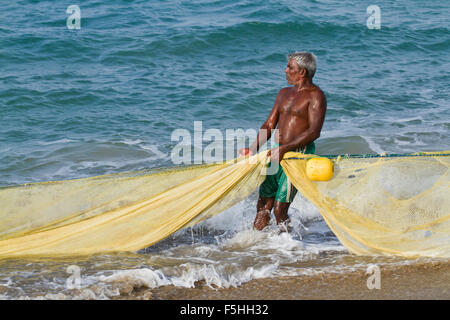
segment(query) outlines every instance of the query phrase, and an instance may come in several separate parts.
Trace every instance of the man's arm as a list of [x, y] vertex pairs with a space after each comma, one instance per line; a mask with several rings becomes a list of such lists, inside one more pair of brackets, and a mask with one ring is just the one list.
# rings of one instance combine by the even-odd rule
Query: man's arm
[[322, 91], [318, 90], [311, 94], [312, 95], [310, 104], [308, 108], [308, 115], [309, 127], [293, 140], [286, 143], [279, 147], [279, 155], [273, 152], [271, 153], [271, 157], [275, 158], [278, 156], [279, 162], [283, 158], [284, 154], [289, 151], [294, 150], [311, 142], [315, 140], [320, 137], [320, 133], [324, 122], [326, 110], [327, 105], [326, 98]]
[[[266, 141], [270, 139], [272, 132], [276, 127], [278, 123], [279, 116], [278, 107], [282, 98], [283, 93], [284, 89], [281, 89], [276, 97], [274, 105], [271, 112], [266, 120], [261, 127], [258, 133], [256, 140], [253, 142], [248, 151], [249, 151], [250, 155], [256, 154], [259, 149]], [[243, 154], [242, 149], [238, 152], [242, 155]]]

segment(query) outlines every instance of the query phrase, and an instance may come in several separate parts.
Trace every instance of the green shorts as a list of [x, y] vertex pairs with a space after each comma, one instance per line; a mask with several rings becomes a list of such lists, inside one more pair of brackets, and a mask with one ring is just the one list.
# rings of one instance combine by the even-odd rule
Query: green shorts
[[[297, 190], [291, 183], [284, 172], [282, 167], [280, 164], [276, 173], [271, 175], [267, 175], [265, 180], [260, 187], [259, 192], [259, 196], [265, 198], [271, 198], [275, 197], [275, 201], [281, 202], [288, 203], [292, 202], [297, 192]], [[315, 145], [313, 141], [304, 148], [296, 151], [301, 152], [307, 154], [315, 154]], [[274, 147], [277, 147], [276, 143]], [[272, 165], [269, 163], [269, 167]]]

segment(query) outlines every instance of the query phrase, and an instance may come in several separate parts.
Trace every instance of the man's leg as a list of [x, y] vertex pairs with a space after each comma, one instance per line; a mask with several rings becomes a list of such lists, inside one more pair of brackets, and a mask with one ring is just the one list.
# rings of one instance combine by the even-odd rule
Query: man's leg
[[277, 224], [279, 227], [281, 232], [290, 232], [290, 220], [288, 214], [288, 210], [291, 203], [289, 202], [281, 202], [275, 201], [274, 206], [274, 213], [276, 220]]
[[276, 194], [274, 206], [274, 213], [276, 220], [278, 226], [281, 232], [291, 232], [290, 220], [288, 214], [288, 210], [298, 190], [294, 187], [285, 174], [283, 170], [280, 175], [279, 182], [279, 187]]
[[260, 196], [257, 203], [257, 213], [254, 222], [254, 229], [261, 231], [262, 230], [269, 224], [271, 211], [274, 205], [274, 197], [267, 198], [263, 197]]

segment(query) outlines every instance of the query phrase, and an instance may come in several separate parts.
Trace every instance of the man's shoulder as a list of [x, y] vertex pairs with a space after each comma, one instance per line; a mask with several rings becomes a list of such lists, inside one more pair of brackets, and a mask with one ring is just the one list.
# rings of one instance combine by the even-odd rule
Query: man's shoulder
[[321, 88], [317, 85], [313, 84], [313, 86], [311, 88], [311, 92], [317, 94], [324, 94]]
[[324, 99], [325, 99], [325, 95], [324, 93], [319, 86], [315, 85], [311, 88], [311, 89], [310, 93], [313, 98]]
[[293, 87], [291, 86], [289, 87], [285, 87], [279, 90], [279, 91], [278, 95], [282, 95], [286, 93], [291, 92]]

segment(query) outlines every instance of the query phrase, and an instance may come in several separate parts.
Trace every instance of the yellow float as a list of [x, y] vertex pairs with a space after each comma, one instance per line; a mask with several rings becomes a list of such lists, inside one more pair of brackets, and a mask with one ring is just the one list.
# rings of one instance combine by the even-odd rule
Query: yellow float
[[329, 181], [333, 176], [334, 170], [334, 166], [332, 161], [327, 158], [320, 157], [316, 158], [312, 158], [306, 161], [306, 173], [309, 179], [315, 181]]

